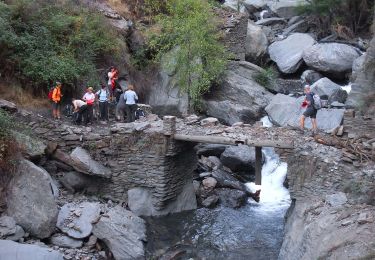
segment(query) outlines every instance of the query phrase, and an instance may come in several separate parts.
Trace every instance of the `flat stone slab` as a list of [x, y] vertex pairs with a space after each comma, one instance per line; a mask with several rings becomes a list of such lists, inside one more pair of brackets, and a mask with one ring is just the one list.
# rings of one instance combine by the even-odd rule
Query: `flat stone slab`
[[3, 260], [64, 260], [63, 256], [59, 252], [46, 247], [46, 248], [36, 245], [22, 244], [7, 240], [0, 240], [0, 259]]
[[84, 202], [79, 204], [71, 203], [65, 204], [61, 209], [59, 213], [56, 226], [63, 232], [73, 238], [81, 239], [89, 236], [92, 232], [93, 224], [99, 219], [100, 211], [100, 203]]
[[93, 175], [101, 177], [110, 178], [111, 176], [111, 170], [98, 162], [92, 159], [89, 153], [84, 149], [80, 147], [76, 147], [72, 152], [70, 156], [73, 162], [72, 166], [78, 171], [86, 174]]

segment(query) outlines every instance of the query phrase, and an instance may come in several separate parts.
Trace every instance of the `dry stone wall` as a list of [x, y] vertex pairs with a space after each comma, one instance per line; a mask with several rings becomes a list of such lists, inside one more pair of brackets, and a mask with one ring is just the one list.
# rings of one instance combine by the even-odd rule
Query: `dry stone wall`
[[186, 184], [192, 181], [192, 171], [196, 165], [196, 156], [192, 144], [177, 142], [164, 135], [162, 121], [156, 117], [151, 121], [138, 122], [129, 124], [121, 123], [114, 124], [110, 127], [97, 125], [92, 127], [84, 127], [51, 121], [45, 118], [29, 115], [18, 118], [29, 126], [31, 134], [38, 137], [47, 143], [55, 143], [62, 152], [68, 154], [77, 147], [82, 147], [88, 151], [93, 159], [102, 164], [111, 170], [111, 178], [89, 177], [95, 179], [88, 190], [104, 197], [119, 201], [127, 199], [127, 191], [135, 187], [140, 187], [151, 190], [154, 209], [161, 210], [177, 198]]

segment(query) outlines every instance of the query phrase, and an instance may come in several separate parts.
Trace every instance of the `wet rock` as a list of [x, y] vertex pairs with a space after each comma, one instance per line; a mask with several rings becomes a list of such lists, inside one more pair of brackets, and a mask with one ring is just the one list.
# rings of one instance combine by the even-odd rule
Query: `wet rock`
[[0, 99], [0, 109], [2, 109], [12, 113], [17, 112], [17, 106], [13, 103], [3, 99]]
[[254, 147], [250, 147], [246, 145], [241, 145], [237, 146], [233, 146], [227, 147], [221, 156], [220, 159], [224, 166], [228, 167], [228, 168], [234, 172], [244, 171], [246, 172], [250, 172], [254, 171], [255, 159], [255, 149]]
[[315, 41], [310, 35], [301, 33], [294, 33], [287, 38], [283, 40], [275, 42], [270, 45], [268, 50], [270, 57], [277, 65], [280, 71], [284, 73], [294, 73], [299, 69], [303, 62], [302, 56], [304, 51], [308, 48], [314, 45]]
[[225, 150], [228, 146], [227, 145], [213, 144], [199, 144], [193, 148], [196, 150], [198, 156], [202, 156], [201, 155], [208, 157], [209, 156], [215, 156], [220, 157], [220, 156]]
[[83, 243], [82, 240], [78, 240], [62, 234], [54, 234], [50, 239], [51, 244], [61, 247], [66, 248], [78, 248], [82, 247]]
[[154, 202], [152, 192], [148, 189], [139, 187], [128, 190], [128, 203], [130, 210], [139, 216], [157, 216], [166, 215], [170, 213], [175, 213], [184, 211], [189, 210], [196, 209], [197, 205], [194, 187], [192, 183], [190, 181], [184, 185], [181, 192], [176, 199], [172, 201], [163, 209], [159, 209], [154, 206]]
[[47, 248], [36, 245], [22, 244], [7, 240], [0, 240], [0, 258], [5, 260], [9, 259], [26, 260], [36, 259], [51, 260], [64, 260], [63, 256], [57, 251]]
[[318, 72], [313, 70], [307, 70], [303, 72], [301, 76], [301, 80], [303, 83], [304, 84], [312, 85], [313, 84], [322, 78], [324, 77]]
[[111, 170], [91, 158], [90, 154], [87, 151], [80, 147], [76, 147], [72, 152], [70, 156], [73, 164], [72, 166], [78, 171], [86, 174], [93, 175], [106, 178], [110, 178], [111, 176]]
[[58, 211], [52, 190], [53, 183], [51, 178], [45, 170], [26, 160], [20, 160], [18, 171], [8, 186], [7, 207], [7, 213], [14, 218], [16, 222], [32, 235], [39, 238], [44, 238], [49, 237], [54, 230]]
[[93, 226], [91, 225], [98, 220], [100, 213], [100, 207], [99, 203], [87, 202], [83, 202], [79, 204], [71, 203], [65, 204], [61, 209], [59, 213], [56, 226], [62, 231], [68, 235], [73, 238], [81, 239], [87, 237], [91, 234]]
[[215, 189], [215, 193], [219, 196], [220, 203], [224, 206], [234, 208], [238, 208], [242, 206], [246, 203], [247, 199], [247, 196], [245, 192], [238, 190], [223, 188], [218, 188], [220, 189]]
[[329, 195], [326, 196], [326, 201], [333, 207], [338, 207], [343, 205], [347, 202], [347, 198], [345, 194], [346, 193], [340, 192], [337, 193]]
[[203, 186], [206, 190], [213, 190], [215, 187], [217, 183], [216, 179], [211, 177], [207, 177], [209, 178], [205, 178], [202, 182]]
[[272, 94], [262, 86], [257, 83], [254, 79], [255, 75], [259, 74], [259, 70], [252, 64], [244, 61], [233, 63], [226, 72], [226, 75], [220, 86], [213, 88], [211, 92], [206, 95], [202, 105], [203, 111], [208, 115], [214, 117], [227, 124], [231, 125], [240, 121], [246, 123], [253, 123], [261, 117], [265, 107], [269, 102], [272, 97]]
[[[299, 127], [299, 120], [301, 116], [305, 110], [301, 106], [304, 97], [296, 98], [280, 94], [277, 94], [272, 100], [270, 104], [265, 109], [272, 123], [279, 126], [286, 126]], [[343, 118], [344, 114], [344, 110], [340, 109], [320, 109], [317, 114], [317, 124], [319, 129], [326, 130], [330, 130], [337, 127], [341, 125]], [[310, 120], [305, 120], [305, 127], [310, 129], [312, 127]]]
[[127, 259], [144, 259], [144, 247], [143, 242], [146, 241], [146, 226], [144, 220], [140, 218], [133, 213], [119, 206], [117, 206], [110, 210], [106, 215], [101, 217], [98, 223], [96, 223], [93, 230], [93, 234], [107, 245], [116, 260]]
[[353, 46], [337, 43], [320, 43], [305, 49], [303, 54], [303, 58], [306, 64], [310, 67], [318, 71], [323, 72], [329, 73], [337, 77], [342, 78], [345, 73], [351, 71], [354, 60], [360, 56], [358, 52]]
[[206, 207], [207, 208], [211, 208], [215, 207], [219, 200], [219, 196], [215, 195], [212, 195], [208, 197], [201, 202], [202, 206]]
[[217, 170], [212, 172], [212, 177], [214, 177], [217, 181], [217, 187], [226, 188], [235, 189], [243, 191], [246, 191], [246, 188], [244, 184], [242, 183], [225, 171], [221, 169]]
[[268, 41], [267, 37], [260, 26], [257, 25], [251, 21], [250, 22], [249, 20], [247, 29], [246, 48], [246, 60], [252, 62], [257, 62], [262, 59], [267, 52], [268, 45]]

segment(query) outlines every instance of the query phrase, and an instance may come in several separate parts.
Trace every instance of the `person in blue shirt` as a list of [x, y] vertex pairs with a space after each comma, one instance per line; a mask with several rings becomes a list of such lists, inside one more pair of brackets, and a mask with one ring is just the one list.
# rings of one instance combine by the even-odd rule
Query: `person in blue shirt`
[[125, 103], [126, 119], [128, 123], [130, 122], [134, 122], [135, 120], [135, 112], [137, 108], [137, 106], [136, 104], [138, 100], [138, 97], [135, 91], [134, 90], [134, 86], [130, 84], [129, 83], [127, 91], [125, 91], [124, 96]]
[[107, 88], [103, 83], [100, 90], [96, 92], [96, 95], [99, 102], [99, 106], [100, 118], [102, 121], [108, 121], [108, 103], [110, 96], [110, 94]]

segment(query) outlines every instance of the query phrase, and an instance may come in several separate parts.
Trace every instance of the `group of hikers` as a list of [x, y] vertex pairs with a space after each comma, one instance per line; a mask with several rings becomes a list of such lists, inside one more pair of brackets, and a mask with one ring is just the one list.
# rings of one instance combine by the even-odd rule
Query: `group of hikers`
[[[118, 76], [118, 71], [115, 67], [111, 67], [106, 76], [107, 85], [102, 84], [100, 89], [96, 93], [92, 87], [88, 87], [85, 94], [83, 95], [82, 99], [72, 99], [73, 113], [73, 119], [76, 124], [80, 124], [89, 125], [93, 120], [93, 116], [94, 106], [97, 100], [99, 107], [99, 119], [104, 122], [109, 120], [109, 102], [116, 104], [116, 114], [121, 111], [126, 117], [126, 122], [131, 122], [135, 121], [137, 108], [138, 97], [132, 84], [127, 84], [127, 90], [124, 92], [117, 82]], [[61, 89], [62, 85], [61, 82], [56, 82], [56, 86], [50, 90], [49, 97], [52, 102], [53, 110], [53, 117], [56, 121], [61, 119], [61, 109], [62, 93]]]

